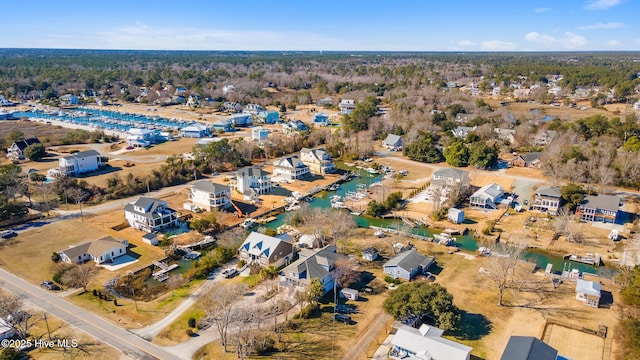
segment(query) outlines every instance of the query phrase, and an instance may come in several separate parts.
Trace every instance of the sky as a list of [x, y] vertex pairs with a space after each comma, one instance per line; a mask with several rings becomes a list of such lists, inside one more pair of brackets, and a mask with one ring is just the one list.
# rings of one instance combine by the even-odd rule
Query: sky
[[640, 0], [555, 0], [551, 1], [505, 0], [386, 0], [238, 0], [234, 1], [202, 0], [167, 1], [163, 0], [52, 1], [32, 0], [27, 2], [10, 0], [1, 5], [3, 15], [0, 24], [0, 48], [132, 49], [151, 50], [271, 50], [340, 51], [614, 51], [619, 50], [640, 51]]

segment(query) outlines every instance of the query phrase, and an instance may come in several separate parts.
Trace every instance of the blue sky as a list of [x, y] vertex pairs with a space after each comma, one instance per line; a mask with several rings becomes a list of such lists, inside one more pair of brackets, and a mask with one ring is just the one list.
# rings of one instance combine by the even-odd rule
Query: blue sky
[[14, 0], [2, 2], [3, 15], [0, 24], [0, 47], [41, 48], [203, 50], [297, 50], [384, 51], [539, 51], [640, 50], [640, 0], [557, 0], [551, 1], [503, 0], [489, 1], [467, 0], [340, 0], [309, 1], [305, 0], [167, 1], [163, 0], [53, 1], [34, 0], [27, 2]]

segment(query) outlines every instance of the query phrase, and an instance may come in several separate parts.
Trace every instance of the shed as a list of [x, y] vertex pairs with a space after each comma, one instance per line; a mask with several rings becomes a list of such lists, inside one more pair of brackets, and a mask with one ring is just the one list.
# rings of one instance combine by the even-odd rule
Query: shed
[[341, 296], [349, 300], [358, 300], [359, 296], [359, 292], [357, 290], [349, 288], [344, 288], [340, 290], [340, 292]]
[[582, 301], [587, 305], [596, 308], [599, 306], [599, 302], [601, 297], [601, 287], [599, 283], [592, 281], [588, 281], [580, 279], [577, 279], [576, 286], [576, 299]]
[[375, 248], [371, 247], [372, 248], [368, 248], [362, 251], [362, 258], [369, 261], [373, 261], [377, 259], [379, 254], [378, 255], [378, 251]]
[[152, 245], [157, 246], [158, 244], [158, 238], [157, 234], [153, 233], [148, 233], [142, 236], [142, 238], [143, 242]]
[[461, 210], [456, 208], [451, 208], [448, 210], [448, 214], [447, 216], [448, 220], [456, 224], [459, 224], [464, 222], [464, 211]]

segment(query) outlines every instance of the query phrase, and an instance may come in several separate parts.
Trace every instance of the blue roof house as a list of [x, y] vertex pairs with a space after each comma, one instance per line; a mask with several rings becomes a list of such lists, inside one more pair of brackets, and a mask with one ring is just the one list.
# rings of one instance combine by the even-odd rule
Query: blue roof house
[[253, 123], [253, 118], [251, 114], [243, 113], [238, 113], [230, 115], [227, 119], [229, 120], [237, 127], [244, 127], [251, 126]]
[[276, 111], [261, 111], [257, 113], [258, 121], [267, 124], [275, 124], [279, 122], [280, 122], [279, 113]]
[[234, 129], [231, 120], [227, 119], [228, 120], [223, 120], [215, 122], [212, 124], [213, 128], [217, 133], [221, 130], [224, 132], [230, 132], [234, 131]]

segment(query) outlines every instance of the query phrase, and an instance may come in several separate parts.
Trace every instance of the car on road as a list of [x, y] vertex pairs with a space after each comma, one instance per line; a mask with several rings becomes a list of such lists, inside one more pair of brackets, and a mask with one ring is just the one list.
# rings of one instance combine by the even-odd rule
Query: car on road
[[350, 316], [343, 314], [341, 314], [337, 313], [339, 314], [334, 314], [334, 318], [335, 320], [349, 325], [353, 323], [353, 321]]
[[238, 270], [235, 268], [228, 268], [222, 272], [222, 276], [225, 278], [231, 278], [237, 275], [238, 274]]
[[5, 239], [14, 237], [18, 235], [19, 234], [15, 231], [11, 230], [2, 230], [4, 231], [0, 231], [0, 238], [1, 238]]
[[60, 290], [60, 287], [52, 281], [47, 280], [42, 282], [41, 282], [40, 286], [48, 290], [52, 290], [55, 291]]

